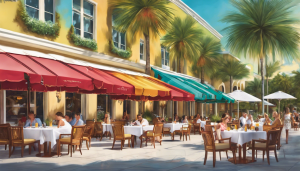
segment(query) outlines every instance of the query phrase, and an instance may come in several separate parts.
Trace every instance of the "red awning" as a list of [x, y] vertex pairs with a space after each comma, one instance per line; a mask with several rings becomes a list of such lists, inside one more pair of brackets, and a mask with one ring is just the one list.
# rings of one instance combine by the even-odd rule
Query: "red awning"
[[8, 53], [0, 53], [0, 61], [1, 59], [0, 66], [0, 82], [5, 82], [3, 81], [12, 82], [18, 82], [25, 81], [24, 74], [25, 72], [31, 79], [33, 84], [34, 83], [40, 83], [42, 78], [41, 77], [40, 75], [36, 73], [25, 65], [15, 59], [7, 54]]
[[[34, 57], [30, 58], [37, 62], [41, 65], [49, 70], [56, 75], [57, 75], [57, 87], [77, 87], [81, 89], [88, 90], [93, 90], [94, 88], [93, 84], [92, 79], [71, 68], [65, 64], [59, 61], [49, 59]], [[52, 87], [50, 86], [52, 85], [44, 85]]]
[[68, 64], [70, 67], [93, 79], [93, 84], [94, 82], [95, 89], [91, 91], [82, 90], [79, 92], [85, 93], [89, 93], [102, 94], [104, 93], [109, 94], [113, 93], [114, 94], [134, 94], [134, 87], [131, 85], [120, 80], [100, 70], [94, 68], [76, 65], [70, 64]]

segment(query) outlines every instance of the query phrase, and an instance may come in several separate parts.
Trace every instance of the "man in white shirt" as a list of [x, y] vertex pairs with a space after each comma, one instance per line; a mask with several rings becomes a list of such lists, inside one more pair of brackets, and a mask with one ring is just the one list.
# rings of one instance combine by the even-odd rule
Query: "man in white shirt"
[[[199, 117], [197, 119], [196, 123], [201, 123], [200, 114]], [[198, 115], [197, 114], [197, 116], [198, 116]]]
[[139, 114], [138, 116], [137, 114], [137, 120], [135, 121], [135, 125], [144, 126], [148, 126], [149, 124], [149, 123], [146, 119], [142, 118], [143, 117]]
[[243, 112], [242, 115], [239, 120], [240, 120], [240, 124], [243, 128], [245, 126], [248, 118], [247, 117], [247, 113], [245, 112]]

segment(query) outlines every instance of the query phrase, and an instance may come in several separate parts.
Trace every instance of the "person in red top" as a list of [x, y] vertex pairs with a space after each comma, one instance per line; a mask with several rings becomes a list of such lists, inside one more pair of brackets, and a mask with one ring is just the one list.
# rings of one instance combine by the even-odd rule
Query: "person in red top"
[[227, 129], [227, 123], [229, 122], [229, 118], [227, 114], [223, 114], [222, 117], [221, 122], [219, 123], [221, 131], [223, 131]]

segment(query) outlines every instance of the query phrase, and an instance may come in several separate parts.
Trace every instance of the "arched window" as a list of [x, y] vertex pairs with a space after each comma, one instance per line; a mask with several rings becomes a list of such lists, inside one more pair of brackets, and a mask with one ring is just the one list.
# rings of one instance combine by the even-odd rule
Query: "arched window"
[[237, 90], [237, 86], [234, 86], [233, 89], [233, 91]]

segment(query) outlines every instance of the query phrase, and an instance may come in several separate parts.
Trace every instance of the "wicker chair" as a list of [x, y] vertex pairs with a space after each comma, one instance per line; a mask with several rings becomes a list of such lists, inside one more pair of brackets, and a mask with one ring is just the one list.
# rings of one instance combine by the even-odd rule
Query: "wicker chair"
[[167, 134], [171, 135], [171, 131], [170, 133], [171, 128], [167, 127], [163, 127], [163, 132], [162, 130], [163, 138], [165, 134]]
[[206, 121], [206, 125], [211, 125], [211, 121]]
[[211, 131], [202, 131], [202, 135], [204, 142], [205, 149], [205, 153], [204, 166], [206, 163], [207, 157], [207, 153], [209, 152], [213, 152], [213, 167], [215, 167], [216, 157], [216, 152], [231, 150], [232, 150], [234, 159], [234, 163], [236, 163], [236, 156], [234, 148], [231, 147], [231, 138], [223, 139], [220, 140], [223, 141], [227, 140], [230, 142], [228, 143], [215, 143], [215, 141], [213, 135], [212, 136]]
[[[9, 158], [10, 158], [12, 153], [14, 152], [15, 146], [20, 146], [21, 148], [21, 157], [23, 157], [24, 152], [24, 148], [27, 144], [29, 147], [29, 154], [31, 154], [31, 148], [34, 144], [34, 143], [38, 142], [38, 143], [40, 142], [34, 139], [24, 139], [23, 127], [19, 126], [12, 126], [14, 127], [10, 127], [10, 133], [11, 133], [10, 137], [10, 141], [11, 145], [9, 149]], [[11, 151], [11, 146], [13, 147], [13, 151]]]
[[263, 159], [264, 161], [264, 157], [265, 151], [267, 154], [267, 158], [269, 166], [270, 164], [269, 156], [269, 152], [270, 150], [274, 150], [275, 157], [277, 162], [278, 162], [277, 154], [276, 149], [276, 144], [278, 143], [278, 139], [280, 139], [279, 134], [280, 134], [280, 130], [269, 130], [267, 133], [267, 140], [252, 140], [252, 162], [254, 162], [254, 158], [255, 150], [262, 150], [263, 152]]
[[201, 124], [199, 123], [193, 123], [193, 131], [195, 136], [196, 131], [200, 133], [198, 134], [201, 135]]
[[7, 150], [7, 145], [9, 145], [9, 150], [10, 148], [10, 131], [9, 133], [10, 128], [10, 124], [0, 124], [0, 145], [5, 145], [5, 150]]
[[269, 132], [268, 131], [273, 129], [274, 127], [271, 125], [263, 125], [263, 131]]
[[279, 128], [280, 132], [279, 133], [279, 137], [277, 141], [277, 150], [280, 150], [281, 145], [280, 140], [281, 134], [283, 127], [283, 125], [278, 126], [276, 127]]
[[[92, 133], [91, 134], [93, 138], [95, 134], [95, 121], [91, 120], [86, 120], [86, 126], [92, 126]], [[85, 134], [84, 135], [86, 134], [88, 130], [85, 130]]]
[[[60, 154], [61, 156], [60, 150], [61, 152], [60, 145], [67, 144], [68, 146], [68, 155], [70, 150], [71, 150], [71, 158], [72, 156], [72, 146], [73, 148], [73, 154], [75, 151], [75, 146], [79, 146], [79, 150], [82, 156], [81, 148], [82, 146], [83, 136], [85, 129], [85, 125], [82, 126], [73, 126], [72, 129], [71, 134], [60, 134], [57, 147], [57, 150], [58, 158]], [[69, 136], [67, 137], [63, 137], [62, 139], [62, 136]], [[71, 145], [71, 149], [69, 148]]]
[[94, 128], [94, 124], [90, 123], [88, 124], [90, 125], [86, 125], [85, 131], [83, 135], [83, 140], [87, 141], [86, 142], [86, 146], [88, 150], [89, 150], [89, 149], [91, 146], [91, 140], [93, 133], [92, 135]]
[[294, 117], [291, 117], [291, 124], [293, 129], [294, 127], [294, 131], [298, 131], [299, 126], [299, 122], [295, 122], [295, 121]]
[[94, 135], [96, 138], [96, 140], [99, 136], [100, 140], [101, 141], [103, 137], [103, 126], [101, 122], [95, 122], [94, 131]]
[[[155, 124], [153, 128], [153, 131], [149, 131], [143, 132], [145, 133], [141, 136], [141, 140], [142, 140], [143, 137], [145, 137], [146, 147], [147, 145], [148, 139], [151, 139], [151, 141], [155, 149], [155, 137], [161, 137], [162, 134], [163, 124], [159, 123], [157, 124]], [[140, 148], [142, 147], [142, 141], [141, 141]], [[162, 140], [159, 141], [160, 145], [161, 145]]]
[[116, 140], [120, 140], [121, 142], [121, 150], [122, 150], [125, 143], [125, 140], [128, 140], [128, 147], [132, 146], [130, 144], [130, 142], [132, 138], [131, 134], [125, 134], [124, 132], [124, 128], [122, 124], [115, 124], [112, 126], [113, 130], [114, 138], [112, 148], [113, 149]]
[[181, 131], [181, 133], [180, 140], [182, 135], [183, 139], [184, 142], [184, 134], [186, 137], [186, 142], [187, 140], [187, 136], [189, 136], [189, 141], [190, 139], [190, 134], [191, 128], [191, 124], [187, 124], [189, 125], [182, 125], [182, 127], [180, 131]]

